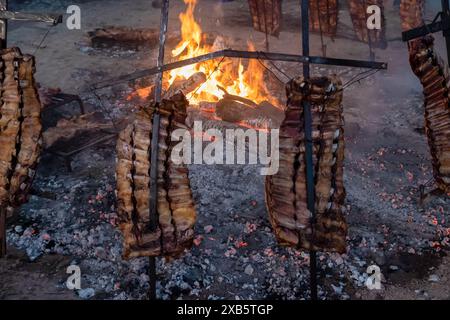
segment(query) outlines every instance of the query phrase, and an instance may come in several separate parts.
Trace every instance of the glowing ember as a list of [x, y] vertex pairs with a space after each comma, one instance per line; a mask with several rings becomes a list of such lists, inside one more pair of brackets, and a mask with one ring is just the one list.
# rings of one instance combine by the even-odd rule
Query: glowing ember
[[[194, 74], [198, 72], [203, 72], [207, 77], [207, 81], [202, 84], [195, 90], [187, 96], [191, 104], [198, 104], [202, 101], [211, 102], [216, 102], [222, 98], [224, 93], [219, 87], [223, 88], [230, 94], [246, 98], [258, 103], [267, 101], [276, 106], [280, 103], [269, 94], [268, 90], [264, 82], [264, 67], [256, 60], [249, 60], [247, 67], [246, 69], [241, 61], [226, 59], [219, 65], [219, 61], [208, 61], [183, 67], [170, 71], [166, 74], [167, 78], [166, 84], [169, 86], [176, 80], [182, 80], [187, 79]], [[200, 25], [195, 21], [194, 12], [197, 0], [183, 0], [187, 6], [186, 12], [180, 14], [179, 18], [181, 22], [181, 32], [182, 40], [171, 53], [173, 58], [180, 60], [187, 59], [213, 52], [213, 47], [204, 43], [204, 38]], [[141, 98], [147, 98], [151, 92], [151, 88], [144, 88], [132, 94]], [[254, 51], [255, 47], [250, 43], [248, 43], [249, 51]]]

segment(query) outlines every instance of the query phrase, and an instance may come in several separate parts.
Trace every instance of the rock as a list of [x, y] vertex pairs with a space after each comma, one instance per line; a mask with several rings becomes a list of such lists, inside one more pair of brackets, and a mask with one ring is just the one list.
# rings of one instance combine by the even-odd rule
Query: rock
[[86, 300], [92, 298], [95, 294], [95, 290], [92, 288], [85, 288], [87, 289], [82, 289], [77, 292], [79, 297]]
[[342, 264], [344, 261], [342, 257], [341, 256], [337, 256], [335, 260], [336, 265], [338, 265], [338, 266]]
[[214, 228], [212, 225], [208, 225], [204, 227], [204, 232], [207, 234], [211, 233]]
[[373, 259], [375, 263], [379, 266], [384, 266], [386, 263], [386, 257], [384, 253], [382, 252], [374, 252], [372, 256]]
[[394, 265], [390, 265], [392, 266], [389, 266], [389, 269], [392, 271], [398, 271], [399, 269], [399, 267]]
[[183, 280], [185, 281], [192, 286], [194, 286], [196, 282], [200, 281], [202, 278], [202, 274], [200, 270], [196, 268], [194, 268], [190, 270], [184, 275], [183, 276]]
[[430, 275], [428, 280], [431, 282], [439, 282], [440, 279], [438, 275], [433, 274], [431, 275]]
[[19, 225], [17, 225], [16, 227], [15, 225], [14, 231], [17, 233], [22, 233], [23, 231], [23, 227]]
[[100, 259], [106, 259], [107, 257], [106, 251], [101, 247], [97, 247], [95, 250], [95, 255]]
[[343, 288], [342, 287], [334, 286], [332, 283], [331, 286], [336, 294], [339, 295], [341, 295], [343, 290]]
[[247, 265], [244, 271], [247, 275], [252, 275], [254, 271], [253, 267], [249, 264], [250, 265]]

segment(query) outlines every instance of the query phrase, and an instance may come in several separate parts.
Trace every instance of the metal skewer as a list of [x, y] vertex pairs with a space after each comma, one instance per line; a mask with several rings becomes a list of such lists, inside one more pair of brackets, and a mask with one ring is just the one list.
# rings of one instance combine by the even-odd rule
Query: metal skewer
[[[159, 103], [161, 102], [163, 73], [162, 69], [157, 75], [155, 90], [155, 97], [156, 109], [153, 115], [152, 133], [151, 140], [151, 158], [150, 181], [150, 194], [149, 203], [150, 205], [149, 228], [151, 232], [155, 231], [158, 226], [157, 197], [158, 197], [158, 145], [160, 125]], [[157, 64], [157, 67], [162, 67], [164, 64], [164, 58], [166, 37], [168, 21], [169, 0], [163, 0], [161, 11], [159, 46], [159, 52]], [[156, 257], [149, 257], [149, 269], [148, 273], [149, 277], [149, 291], [148, 295], [150, 300], [156, 300]]]
[[[305, 140], [306, 183], [307, 187], [307, 205], [308, 209], [311, 213], [311, 226], [312, 234], [310, 242], [311, 249], [314, 245], [314, 230], [316, 221], [315, 204], [315, 200], [313, 160], [312, 126], [311, 108], [308, 101], [303, 101], [303, 105]], [[303, 56], [308, 57], [309, 53], [309, 0], [302, 0], [301, 8], [302, 16], [302, 44]], [[316, 253], [312, 248], [310, 251], [310, 282], [311, 300], [317, 300], [317, 286]], [[309, 80], [310, 76], [310, 64], [307, 60], [303, 65], [303, 74], [304, 80]]]

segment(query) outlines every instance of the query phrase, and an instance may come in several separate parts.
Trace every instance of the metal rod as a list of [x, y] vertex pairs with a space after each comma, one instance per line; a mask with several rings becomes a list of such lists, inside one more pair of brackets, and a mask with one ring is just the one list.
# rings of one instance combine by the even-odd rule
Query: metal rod
[[[324, 44], [323, 29], [321, 20], [321, 14], [320, 10], [319, 1], [317, 1], [317, 14], [319, 25], [320, 38], [321, 42], [322, 54], [325, 58], [326, 56], [326, 45]], [[327, 4], [327, 10], [328, 11], [329, 8]], [[327, 11], [327, 17], [328, 17], [329, 13]]]
[[[153, 116], [151, 143], [151, 157], [150, 180], [150, 195], [149, 202], [150, 206], [149, 219], [149, 228], [151, 232], [155, 231], [158, 225], [157, 201], [158, 191], [158, 154], [159, 150], [158, 145], [160, 125], [160, 114], [156, 109]], [[161, 68], [164, 64], [164, 59], [166, 36], [168, 24], [168, 20], [169, 0], [163, 0], [161, 11], [159, 47], [159, 52], [157, 64], [157, 68]], [[156, 257], [149, 257], [149, 299], [154, 300], [156, 299]], [[157, 75], [155, 91], [155, 100], [156, 106], [158, 109], [158, 105], [161, 101], [162, 87], [163, 69]]]
[[450, 63], [450, 9], [449, 0], [441, 0], [442, 8], [442, 14], [441, 18], [442, 20], [443, 34], [445, 38], [447, 51], [447, 61], [449, 65]]
[[[302, 53], [303, 57], [308, 57], [310, 52], [309, 43], [309, 1], [307, 0], [302, 0], [301, 8], [302, 16], [301, 15], [302, 21]], [[303, 75], [305, 79], [309, 79], [310, 75], [310, 60], [309, 62], [308, 60], [304, 62], [303, 67]]]
[[269, 37], [267, 25], [267, 13], [266, 2], [265, 0], [263, 4], [264, 8], [263, 11], [264, 21], [265, 37], [265, 41], [266, 51], [268, 52], [270, 51], [269, 46]]
[[308, 62], [312, 64], [328, 65], [349, 67], [353, 67], [375, 69], [387, 69], [387, 63], [383, 62], [356, 60], [333, 58], [315, 56], [307, 57], [307, 56], [268, 52], [256, 51], [243, 51], [226, 49], [220, 51], [214, 52], [199, 56], [166, 64], [160, 67], [158, 66], [151, 68], [142, 70], [115, 78], [99, 82], [91, 88], [96, 90], [112, 86], [116, 84], [150, 76], [158, 73], [180, 68], [184, 66], [203, 62], [223, 57], [232, 58], [241, 58], [291, 62], [304, 63]]
[[[375, 59], [375, 53], [373, 49], [373, 46], [371, 34], [369, 29], [367, 29], [367, 33], [369, 50], [369, 59], [370, 61], [374, 61]], [[368, 18], [367, 9], [366, 11], [365, 9], [365, 19], [367, 22]], [[364, 0], [363, 5], [364, 8], [367, 8], [367, 4], [365, 0]]]
[[441, 21], [437, 21], [411, 30], [406, 31], [402, 33], [402, 41], [409, 41], [426, 35], [431, 33], [435, 33], [443, 30], [442, 23]]
[[[311, 107], [308, 101], [303, 101], [304, 128], [305, 136], [305, 151], [306, 173], [307, 199], [307, 207], [311, 214], [311, 226], [312, 234], [310, 242], [311, 249], [310, 252], [310, 282], [311, 300], [317, 300], [317, 288], [316, 253], [313, 248], [314, 244], [314, 232], [316, 219], [315, 212], [315, 202], [313, 156], [312, 129], [312, 122]], [[302, 44], [303, 56], [309, 56], [309, 0], [302, 0], [301, 10], [302, 14]], [[310, 62], [303, 63], [303, 76], [306, 81], [310, 79]]]
[[19, 21], [27, 21], [42, 22], [49, 23], [55, 25], [59, 23], [62, 23], [62, 19], [63, 19], [62, 15], [56, 14], [52, 14], [30, 13], [25, 13], [19, 12], [5, 11], [1, 10], [0, 13], [0, 19], [14, 20]]

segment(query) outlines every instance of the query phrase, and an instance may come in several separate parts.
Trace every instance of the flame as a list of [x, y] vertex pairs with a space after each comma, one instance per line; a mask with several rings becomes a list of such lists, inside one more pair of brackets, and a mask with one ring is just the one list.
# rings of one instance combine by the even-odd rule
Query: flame
[[[177, 78], [186, 79], [198, 72], [203, 72], [207, 77], [208, 80], [187, 96], [191, 104], [197, 104], [202, 101], [215, 102], [223, 98], [224, 92], [218, 88], [223, 87], [230, 94], [240, 96], [251, 100], [257, 103], [268, 101], [277, 106], [279, 102], [269, 94], [264, 82], [264, 67], [256, 60], [250, 60], [245, 70], [243, 63], [239, 60], [236, 73], [236, 60], [227, 59], [223, 61], [219, 67], [219, 61], [208, 61], [172, 70], [168, 73], [168, 84], [171, 85]], [[195, 19], [194, 12], [197, 0], [183, 0], [187, 6], [186, 11], [180, 14], [179, 17], [181, 24], [181, 32], [182, 40], [171, 53], [173, 58], [178, 60], [182, 60], [191, 58], [209, 53], [213, 51], [213, 47], [204, 43], [202, 29]], [[255, 51], [253, 44], [248, 43], [249, 51]]]

